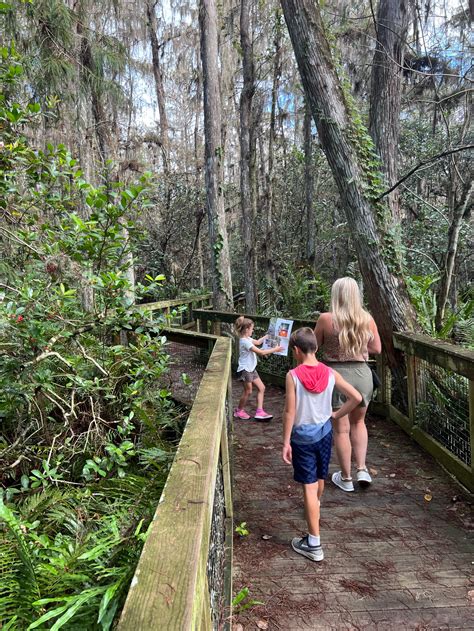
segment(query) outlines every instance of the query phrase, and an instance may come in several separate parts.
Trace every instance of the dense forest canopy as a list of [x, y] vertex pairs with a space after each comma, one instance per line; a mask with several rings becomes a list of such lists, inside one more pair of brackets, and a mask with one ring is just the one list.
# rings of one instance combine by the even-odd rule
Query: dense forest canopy
[[2, 484], [0, 554], [6, 560], [0, 586], [0, 623], [9, 629], [63, 627], [73, 618], [77, 628], [110, 629], [121, 607], [180, 432], [182, 415], [169, 394], [170, 366], [162, 326], [138, 309], [144, 303], [212, 290], [217, 308], [233, 310], [232, 296], [244, 292], [247, 312], [313, 318], [328, 307], [331, 282], [347, 274], [358, 280], [379, 327], [393, 375], [404, 378], [392, 342], [393, 330], [414, 329], [473, 348], [474, 342], [472, 279], [472, 78], [468, 39], [471, 17], [466, 0], [330, 1], [318, 4], [313, 0], [167, 1], [9, 0], [0, 3], [0, 480]]
[[[149, 171], [154, 179], [148, 207], [133, 219], [140, 223], [141, 240], [131, 245], [140, 252], [133, 264], [136, 278], [164, 273], [163, 296], [212, 285], [208, 225], [205, 219], [203, 81], [197, 3], [161, 2], [128, 3], [40, 2], [4, 4], [4, 45], [21, 57], [23, 77], [16, 85], [16, 100], [37, 102], [43, 110], [35, 123], [22, 128], [36, 147], [62, 143], [79, 163], [87, 181], [97, 184], [109, 179], [130, 183]], [[258, 287], [259, 309], [292, 309], [290, 279], [297, 278], [297, 285], [314, 280], [312, 298], [296, 308], [306, 313], [322, 308], [326, 285], [342, 274], [360, 274], [342, 200], [313, 122], [307, 112], [303, 87], [279, 3], [223, 3], [218, 13], [218, 67], [220, 95], [222, 192], [229, 242], [234, 293], [244, 289], [252, 305]], [[469, 151], [448, 152], [469, 143], [470, 106], [472, 97], [467, 36], [470, 18], [467, 6], [456, 2], [403, 2], [405, 14], [397, 42], [398, 60], [377, 51], [377, 34], [384, 19], [371, 4], [331, 2], [321, 9], [327, 38], [344, 88], [354, 101], [354, 110], [367, 128], [381, 128], [369, 119], [378, 83], [370, 80], [374, 67], [390, 62], [400, 88], [397, 145], [389, 148], [394, 166], [383, 182], [384, 191], [418, 164], [422, 166], [396, 187], [397, 212], [390, 226], [415, 302], [443, 300], [443, 278], [449, 265], [454, 265], [446, 297], [450, 306], [443, 319], [466, 302], [470, 265], [467, 224], [470, 212]], [[454, 261], [446, 261], [446, 251], [454, 249]], [[446, 157], [430, 162], [431, 157], [445, 153]], [[383, 155], [381, 171], [389, 158]]]

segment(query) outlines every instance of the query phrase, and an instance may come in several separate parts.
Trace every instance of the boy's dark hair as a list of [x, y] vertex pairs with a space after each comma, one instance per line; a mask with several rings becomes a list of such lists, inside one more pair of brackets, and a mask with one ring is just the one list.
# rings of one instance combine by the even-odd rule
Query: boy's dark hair
[[312, 329], [308, 327], [302, 327], [294, 332], [290, 337], [289, 346], [292, 349], [296, 347], [300, 349], [303, 354], [316, 353], [318, 347], [316, 337]]

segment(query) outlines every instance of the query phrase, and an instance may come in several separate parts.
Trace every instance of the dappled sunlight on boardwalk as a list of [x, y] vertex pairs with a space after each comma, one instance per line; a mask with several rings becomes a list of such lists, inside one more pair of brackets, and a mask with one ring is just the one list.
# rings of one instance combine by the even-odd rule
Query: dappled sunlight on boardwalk
[[[392, 422], [377, 418], [368, 419], [369, 437], [368, 464], [375, 482], [369, 489], [346, 493], [327, 482], [322, 502], [321, 537], [325, 558], [320, 564], [296, 555], [290, 547], [291, 537], [305, 533], [301, 487], [292, 480], [292, 468], [283, 463], [280, 456], [284, 394], [282, 390], [268, 385], [264, 408], [276, 415], [271, 423], [234, 421], [234, 517], [236, 525], [245, 521], [250, 534], [245, 537], [234, 536], [234, 595], [245, 587], [249, 588], [249, 599], [264, 602], [234, 616], [234, 630], [242, 626], [244, 631], [262, 628], [287, 630], [346, 629], [402, 630], [409, 629], [474, 629], [474, 617], [472, 572], [474, 559], [468, 500], [448, 475]], [[234, 402], [240, 394], [240, 385], [234, 381]], [[333, 458], [330, 473], [337, 469]]]

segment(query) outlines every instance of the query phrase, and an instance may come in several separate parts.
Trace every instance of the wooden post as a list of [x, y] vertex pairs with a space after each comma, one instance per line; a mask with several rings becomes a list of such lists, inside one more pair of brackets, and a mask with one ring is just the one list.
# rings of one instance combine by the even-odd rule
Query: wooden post
[[416, 370], [417, 369], [416, 362], [416, 357], [410, 354], [406, 354], [407, 387], [408, 405], [408, 415], [412, 427], [416, 422], [416, 403], [417, 405], [416, 390], [417, 377]]
[[469, 408], [470, 430], [470, 439], [471, 461], [471, 471], [473, 481], [474, 479], [474, 380], [469, 380]]

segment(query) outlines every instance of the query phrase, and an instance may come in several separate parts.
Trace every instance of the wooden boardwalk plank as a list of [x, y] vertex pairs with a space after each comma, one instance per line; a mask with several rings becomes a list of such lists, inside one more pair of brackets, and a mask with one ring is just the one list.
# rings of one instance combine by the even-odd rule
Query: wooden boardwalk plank
[[[270, 424], [236, 421], [234, 437], [234, 523], [246, 522], [251, 535], [234, 538], [234, 593], [247, 586], [250, 591], [250, 598], [265, 603], [234, 615], [234, 629], [240, 624], [244, 631], [256, 629], [259, 621], [268, 622], [268, 629], [297, 630], [359, 629], [381, 631], [413, 629], [474, 629], [474, 607], [472, 603], [474, 550], [470, 520], [473, 514], [468, 499], [444, 471], [394, 424], [379, 418], [369, 418], [369, 465], [373, 472], [374, 483], [369, 490], [345, 494], [328, 481], [322, 503], [321, 537], [326, 559], [317, 564], [295, 554], [288, 545], [291, 538], [305, 532], [301, 488], [292, 479], [292, 469], [281, 461], [281, 416], [284, 400], [283, 390], [268, 386], [265, 407], [276, 415]], [[240, 384], [234, 385], [234, 398], [240, 396]]]

